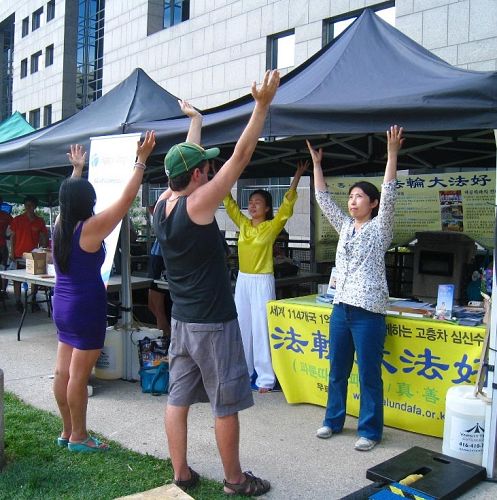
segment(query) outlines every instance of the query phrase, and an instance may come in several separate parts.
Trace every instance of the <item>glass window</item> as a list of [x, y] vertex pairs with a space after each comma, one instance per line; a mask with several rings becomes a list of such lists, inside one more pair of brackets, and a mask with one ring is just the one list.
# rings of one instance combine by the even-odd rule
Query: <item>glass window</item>
[[28, 62], [27, 58], [21, 61], [21, 73], [20, 77], [24, 79], [27, 75], [28, 67]]
[[52, 124], [52, 105], [50, 104], [45, 106], [44, 107], [44, 125], [45, 127]]
[[55, 16], [55, 0], [50, 0], [47, 4], [47, 22], [51, 21]]
[[29, 113], [29, 122], [32, 127], [36, 128], [36, 129], [40, 127], [40, 108], [32, 110]]
[[190, 0], [164, 0], [164, 5], [163, 24], [164, 28], [166, 28], [180, 23], [189, 19], [190, 4]]
[[22, 20], [22, 37], [24, 37], [28, 35], [29, 31], [29, 17], [27, 17]]
[[45, 50], [45, 67], [52, 65], [54, 60], [54, 45], [52, 44], [48, 46], [47, 46]]
[[266, 60], [267, 69], [277, 69], [286, 68], [294, 66], [295, 50], [295, 37], [294, 30], [290, 30], [268, 37], [267, 52], [267, 62]]
[[[360, 9], [343, 15], [328, 19], [323, 21], [323, 46], [327, 44], [336, 38], [352, 24], [362, 13], [364, 9]], [[391, 1], [383, 2], [367, 7], [373, 10], [376, 14], [388, 23], [395, 27], [395, 1], [389, 0]]]
[[43, 7], [42, 7], [36, 11], [32, 14], [32, 31], [34, 31], [40, 27], [41, 23], [41, 17], [43, 13]]
[[39, 60], [43, 52], [39, 51], [37, 52], [31, 56], [31, 71], [30, 69], [31, 74], [36, 73], [39, 69]]

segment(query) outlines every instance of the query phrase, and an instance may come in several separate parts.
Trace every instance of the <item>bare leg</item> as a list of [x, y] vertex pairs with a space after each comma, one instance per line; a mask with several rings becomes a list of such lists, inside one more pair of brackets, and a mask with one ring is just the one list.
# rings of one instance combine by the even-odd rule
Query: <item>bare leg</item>
[[238, 413], [228, 416], [215, 418], [215, 429], [216, 439], [222, 462], [226, 481], [230, 483], [237, 484], [242, 483], [245, 479], [241, 469], [239, 457], [239, 434], [240, 430], [239, 426]]
[[163, 331], [164, 336], [170, 337], [171, 330], [170, 329], [170, 321], [166, 313], [164, 301], [164, 294], [153, 289], [149, 289], [148, 294], [148, 307], [153, 314], [156, 318], [157, 323], [157, 327]]
[[71, 442], [77, 442], [84, 441], [88, 436], [86, 425], [86, 420], [88, 396], [87, 385], [91, 371], [97, 360], [100, 354], [101, 349], [85, 350], [73, 349], [72, 358], [69, 370], [69, 380], [67, 390], [67, 401], [71, 412], [72, 432], [70, 439]]
[[61, 435], [61, 437], [69, 439], [72, 431], [71, 415], [67, 399], [67, 389], [69, 378], [69, 369], [73, 348], [59, 341], [58, 346], [55, 371], [54, 377], [53, 388], [54, 395], [63, 421], [63, 429]]
[[190, 479], [191, 475], [187, 463], [187, 422], [189, 407], [185, 407], [173, 406], [168, 404], [165, 413], [165, 425], [168, 442], [169, 452], [174, 472], [174, 480], [185, 480]]

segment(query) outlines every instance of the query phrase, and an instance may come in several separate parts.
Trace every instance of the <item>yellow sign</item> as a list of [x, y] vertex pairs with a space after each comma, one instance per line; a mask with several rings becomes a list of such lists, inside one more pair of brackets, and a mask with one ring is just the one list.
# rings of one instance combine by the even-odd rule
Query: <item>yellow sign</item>
[[[474, 383], [485, 332], [484, 327], [464, 327], [449, 322], [387, 316], [387, 336], [384, 349], [383, 368], [385, 425], [438, 437], [442, 437], [445, 409], [445, 396], [448, 389], [454, 385]], [[317, 303], [314, 296], [268, 302], [267, 306], [270, 341], [273, 366], [288, 403], [310, 403], [326, 407], [329, 373], [329, 322], [332, 305]], [[358, 416], [360, 395], [357, 367], [355, 362], [349, 381], [347, 404], [347, 414]]]
[[[449, 231], [462, 232], [487, 248], [493, 248], [493, 237], [495, 222], [496, 175], [494, 171], [471, 171], [464, 172], [422, 175], [399, 176], [397, 182], [397, 198], [395, 210], [394, 236], [392, 246], [406, 244], [414, 239], [416, 231]], [[338, 235], [321, 212], [319, 206], [315, 203], [316, 239], [316, 261], [334, 261]], [[357, 181], [369, 181], [380, 189], [383, 177], [330, 177], [326, 179], [330, 193], [347, 214], [348, 189]]]

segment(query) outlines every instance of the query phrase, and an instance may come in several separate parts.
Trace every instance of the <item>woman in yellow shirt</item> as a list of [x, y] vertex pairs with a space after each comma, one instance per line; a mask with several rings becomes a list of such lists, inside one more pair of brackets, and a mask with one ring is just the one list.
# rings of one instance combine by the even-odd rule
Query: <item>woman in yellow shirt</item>
[[255, 383], [260, 393], [266, 393], [273, 389], [275, 382], [275, 375], [272, 367], [267, 322], [266, 303], [276, 298], [273, 268], [273, 244], [288, 220], [292, 215], [297, 196], [296, 189], [302, 175], [308, 167], [308, 162], [298, 162], [296, 173], [276, 215], [273, 218], [272, 199], [270, 192], [258, 190], [251, 193], [248, 207], [249, 217], [244, 215], [230, 194], [223, 200], [227, 213], [239, 230], [238, 246], [239, 270], [235, 291], [235, 300], [249, 374], [251, 376], [255, 369], [257, 376]]

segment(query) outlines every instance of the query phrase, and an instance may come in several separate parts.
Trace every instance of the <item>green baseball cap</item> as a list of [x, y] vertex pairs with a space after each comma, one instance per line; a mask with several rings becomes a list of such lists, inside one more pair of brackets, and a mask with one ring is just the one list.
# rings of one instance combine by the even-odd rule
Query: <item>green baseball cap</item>
[[174, 178], [196, 167], [202, 162], [217, 157], [220, 153], [219, 148], [211, 148], [206, 150], [194, 143], [185, 142], [183, 143], [177, 144], [170, 148], [164, 160], [165, 171], [169, 179]]

